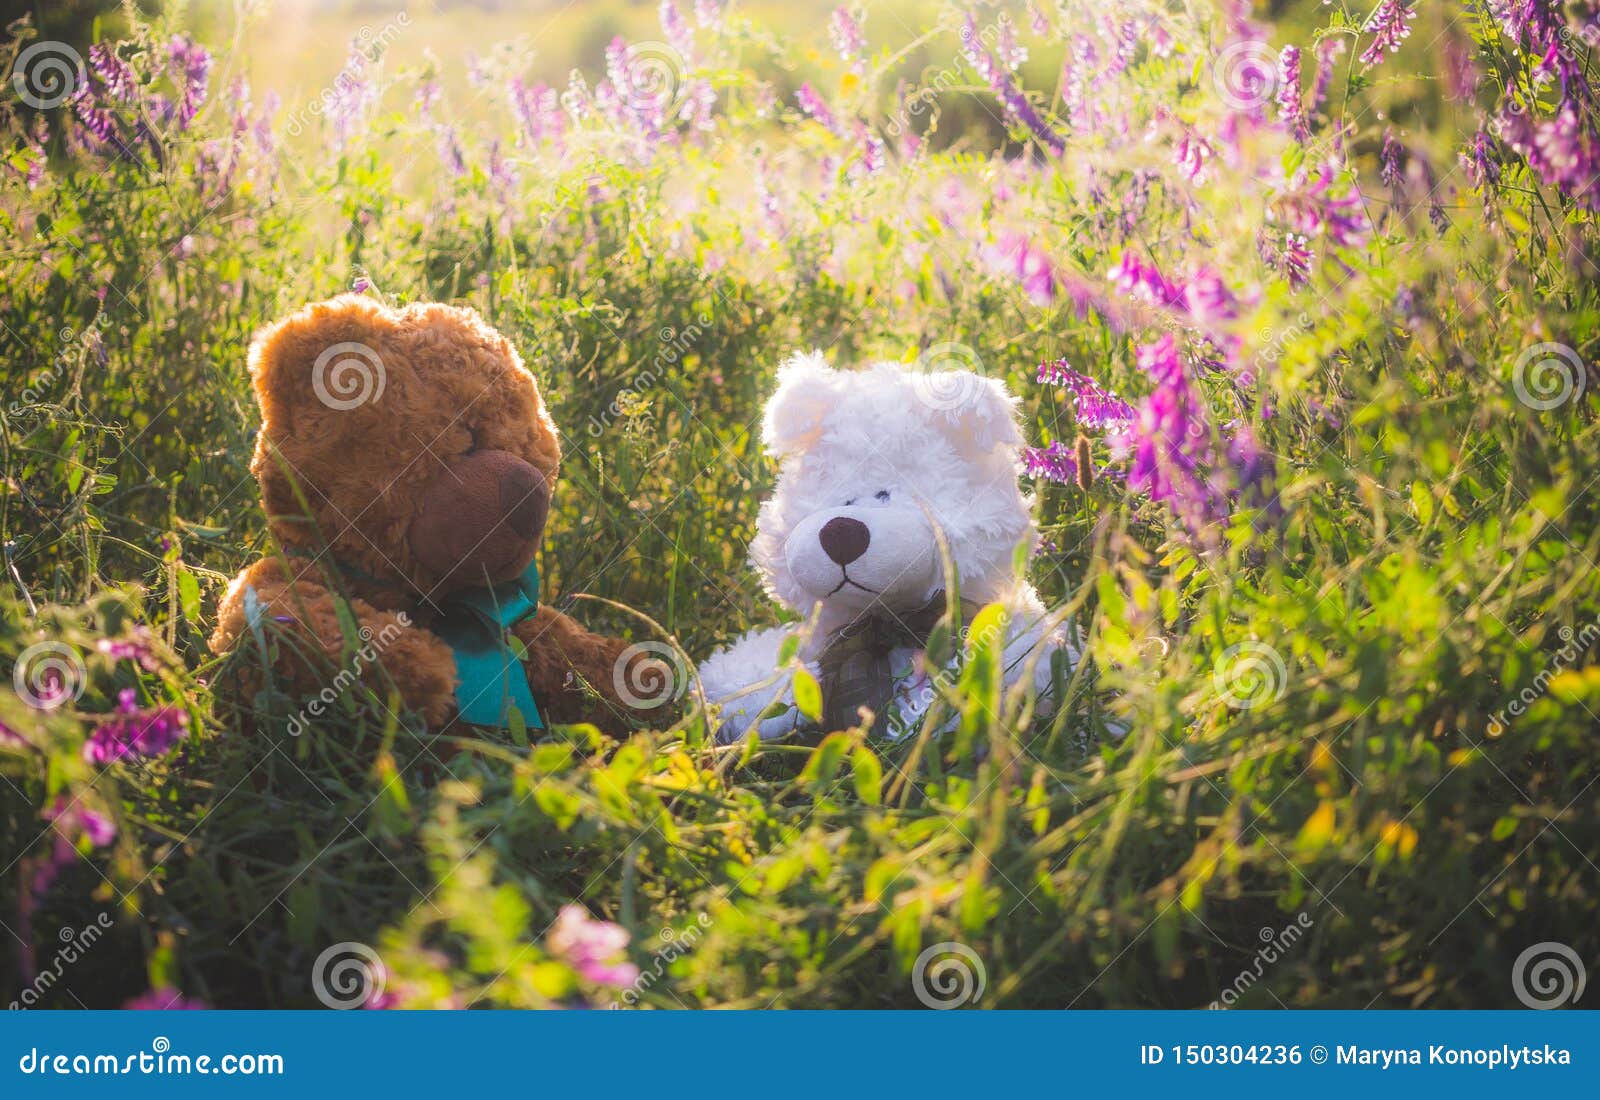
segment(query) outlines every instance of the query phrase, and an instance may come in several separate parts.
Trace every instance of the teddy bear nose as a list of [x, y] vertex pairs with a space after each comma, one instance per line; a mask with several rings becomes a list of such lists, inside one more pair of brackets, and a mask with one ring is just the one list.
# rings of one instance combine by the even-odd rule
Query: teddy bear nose
[[537, 469], [524, 462], [505, 469], [500, 476], [499, 497], [506, 524], [517, 535], [530, 540], [537, 539], [541, 533], [546, 519], [550, 497], [545, 480]]
[[818, 535], [821, 545], [828, 557], [842, 566], [847, 565], [861, 557], [866, 551], [870, 543], [870, 532], [865, 523], [849, 517], [834, 517], [824, 524]]
[[408, 531], [408, 541], [419, 563], [447, 585], [506, 579], [523, 571], [531, 560], [543, 530], [551, 499], [549, 484], [542, 472], [518, 456], [498, 449], [471, 452], [449, 464], [418, 497], [419, 510]]

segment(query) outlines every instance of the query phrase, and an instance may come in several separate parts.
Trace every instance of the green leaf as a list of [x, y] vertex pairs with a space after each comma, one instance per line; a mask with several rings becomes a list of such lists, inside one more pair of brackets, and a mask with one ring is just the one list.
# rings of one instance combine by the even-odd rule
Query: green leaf
[[875, 753], [864, 745], [858, 745], [852, 752], [852, 773], [855, 791], [860, 798], [869, 805], [878, 805], [880, 801], [883, 770], [880, 762]]
[[1423, 526], [1427, 526], [1433, 514], [1433, 498], [1432, 493], [1427, 484], [1421, 481], [1412, 482], [1411, 493], [1413, 506], [1419, 521]]
[[202, 604], [200, 587], [197, 579], [191, 571], [180, 565], [177, 571], [176, 580], [180, 604], [184, 617], [191, 623], [197, 625], [201, 622]]
[[797, 667], [794, 672], [793, 687], [795, 703], [801, 713], [814, 722], [820, 723], [822, 718], [822, 695], [820, 686], [814, 676], [805, 668]]
[[849, 732], [834, 732], [825, 737], [808, 759], [800, 775], [801, 783], [812, 789], [823, 789], [832, 782], [844, 760], [846, 754], [854, 743], [854, 738]]

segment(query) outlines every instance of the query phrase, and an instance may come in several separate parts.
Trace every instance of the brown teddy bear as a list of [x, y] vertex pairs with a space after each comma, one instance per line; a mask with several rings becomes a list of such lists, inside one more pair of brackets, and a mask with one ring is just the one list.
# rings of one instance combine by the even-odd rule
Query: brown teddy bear
[[[263, 418], [251, 467], [260, 484], [269, 526], [283, 554], [253, 562], [231, 583], [220, 604], [211, 649], [222, 654], [254, 639], [273, 657], [276, 685], [295, 695], [329, 697], [328, 668], [372, 680], [375, 665], [434, 731], [458, 721], [505, 727], [515, 706], [528, 726], [586, 721], [617, 733], [642, 713], [619, 698], [626, 642], [591, 633], [540, 600], [536, 562], [559, 460], [558, 436], [533, 377], [509, 342], [470, 309], [422, 303], [395, 310], [364, 296], [346, 295], [302, 309], [261, 332], [251, 345], [248, 364]], [[523, 643], [520, 655], [507, 641], [507, 630]], [[628, 702], [652, 704], [628, 692]]]

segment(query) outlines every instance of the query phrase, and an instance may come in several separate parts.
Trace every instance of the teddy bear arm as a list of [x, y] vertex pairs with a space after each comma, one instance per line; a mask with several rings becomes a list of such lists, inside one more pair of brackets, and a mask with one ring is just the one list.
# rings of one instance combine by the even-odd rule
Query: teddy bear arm
[[786, 640], [792, 633], [792, 627], [780, 626], [754, 631], [714, 654], [701, 665], [698, 673], [708, 702], [720, 707], [717, 739], [725, 744], [742, 738], [763, 712], [775, 704], [788, 707], [783, 713], [760, 720], [757, 732], [761, 738], [774, 739], [793, 731], [800, 723], [800, 716], [793, 704], [792, 679], [779, 675], [778, 657]]
[[630, 720], [661, 720], [660, 712], [631, 707], [618, 694], [616, 671], [629, 644], [622, 640], [592, 633], [565, 614], [549, 606], [541, 606], [535, 614], [512, 627], [525, 649], [523, 660], [532, 694], [546, 721], [557, 724], [590, 723], [610, 734], [621, 735], [631, 728]]
[[[311, 658], [305, 646], [313, 647], [336, 669], [379, 663], [409, 708], [422, 714], [431, 729], [443, 728], [455, 709], [455, 669], [453, 655], [445, 642], [396, 613], [380, 610], [358, 598], [348, 600], [349, 610], [358, 625], [360, 650], [351, 650], [342, 627], [334, 593], [309, 577], [286, 577], [281, 563], [267, 558], [246, 568], [230, 585], [219, 607], [217, 627], [209, 642], [213, 651], [221, 654], [251, 641], [246, 609], [247, 593], [253, 589], [263, 620], [269, 620], [274, 630], [292, 632], [298, 641], [280, 642], [274, 670], [284, 691], [301, 698], [328, 688], [327, 664]], [[248, 685], [247, 693], [253, 696], [255, 685]]]

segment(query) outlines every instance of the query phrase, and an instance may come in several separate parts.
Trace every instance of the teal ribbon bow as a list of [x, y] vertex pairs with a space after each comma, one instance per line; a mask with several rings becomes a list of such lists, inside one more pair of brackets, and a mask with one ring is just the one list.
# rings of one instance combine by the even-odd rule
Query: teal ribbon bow
[[511, 626], [534, 612], [538, 605], [540, 580], [536, 561], [515, 579], [457, 593], [440, 604], [441, 617], [432, 630], [452, 648], [458, 680], [456, 691], [459, 718], [474, 725], [507, 728], [511, 707], [515, 707], [528, 728], [544, 728], [522, 665], [505, 640]]

